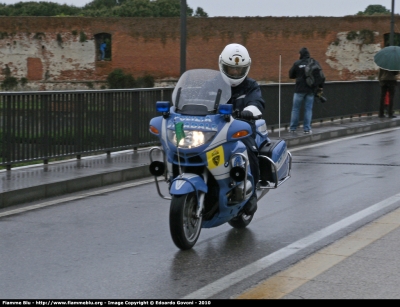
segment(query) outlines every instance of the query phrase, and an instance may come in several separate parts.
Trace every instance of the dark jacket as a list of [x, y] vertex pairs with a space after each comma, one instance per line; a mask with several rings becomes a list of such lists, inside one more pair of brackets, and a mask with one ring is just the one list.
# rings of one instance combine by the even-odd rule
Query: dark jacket
[[397, 81], [397, 79], [398, 71], [390, 71], [380, 68], [379, 71], [378, 75], [378, 79], [380, 83], [380, 85], [384, 85], [386, 81], [392, 81], [392, 83], [396, 83]]
[[242, 111], [246, 107], [250, 105], [256, 106], [262, 113], [264, 112], [265, 104], [264, 100], [262, 96], [260, 87], [256, 81], [252, 79], [247, 77], [242, 83], [235, 87], [232, 87], [232, 96], [228, 103], [233, 105], [233, 110], [237, 110]]
[[[232, 87], [232, 94], [231, 98], [227, 103], [233, 105], [233, 110], [243, 111], [244, 108], [251, 105], [256, 106], [262, 113], [264, 112], [265, 104], [264, 100], [262, 96], [260, 87], [256, 81], [252, 79], [247, 77], [242, 83], [235, 87]], [[254, 150], [252, 151], [257, 151], [255, 140], [256, 134], [255, 120], [251, 121], [247, 121], [250, 125], [252, 129], [253, 135], [252, 133], [253, 138], [247, 138], [242, 141], [250, 148]]]
[[[289, 71], [289, 78], [292, 79], [296, 79], [295, 89], [295, 93], [311, 93], [316, 92], [316, 89], [311, 88], [307, 85], [305, 75], [305, 68], [308, 62], [309, 57], [310, 59], [310, 54], [307, 48], [304, 47], [299, 51], [300, 55], [300, 59], [295, 62]], [[323, 88], [325, 80], [326, 79], [324, 79], [320, 81], [319, 88]], [[315, 59], [314, 60], [319, 64]]]

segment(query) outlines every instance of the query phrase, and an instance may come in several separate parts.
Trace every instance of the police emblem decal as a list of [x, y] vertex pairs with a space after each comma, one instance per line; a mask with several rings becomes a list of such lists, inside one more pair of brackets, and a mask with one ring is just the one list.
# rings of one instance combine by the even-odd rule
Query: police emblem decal
[[213, 151], [212, 154], [212, 160], [215, 166], [218, 166], [220, 161], [220, 154], [218, 150], [217, 149]]

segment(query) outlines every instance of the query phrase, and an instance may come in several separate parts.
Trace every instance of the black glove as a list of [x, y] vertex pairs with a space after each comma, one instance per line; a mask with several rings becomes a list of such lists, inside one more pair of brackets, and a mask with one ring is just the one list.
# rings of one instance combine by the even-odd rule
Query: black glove
[[252, 117], [254, 117], [252, 112], [251, 111], [243, 110], [245, 111], [241, 111], [239, 117], [243, 119], [250, 120], [254, 118]]

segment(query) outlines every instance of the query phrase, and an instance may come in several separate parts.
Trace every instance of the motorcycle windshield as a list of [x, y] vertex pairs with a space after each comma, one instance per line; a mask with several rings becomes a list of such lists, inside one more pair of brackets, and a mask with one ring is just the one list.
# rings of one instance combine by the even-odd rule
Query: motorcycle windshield
[[186, 71], [180, 78], [172, 94], [172, 101], [176, 109], [176, 112], [187, 115], [199, 115], [216, 114], [219, 104], [226, 104], [229, 100], [231, 96], [231, 87], [222, 77], [220, 71], [208, 69], [195, 69]]

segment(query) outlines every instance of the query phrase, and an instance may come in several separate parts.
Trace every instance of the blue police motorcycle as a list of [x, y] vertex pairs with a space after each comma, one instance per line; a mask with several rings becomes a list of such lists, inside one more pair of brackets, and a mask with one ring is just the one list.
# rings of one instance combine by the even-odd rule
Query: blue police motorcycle
[[[275, 189], [291, 177], [292, 154], [288, 151], [285, 141], [281, 139], [273, 140], [269, 139], [265, 119], [256, 119], [256, 142], [259, 148], [260, 180], [255, 183], [251, 173], [246, 146], [240, 141], [253, 133], [251, 127], [247, 122], [234, 118], [238, 114], [228, 102], [231, 96], [231, 87], [222, 78], [219, 71], [207, 69], [196, 69], [186, 71], [179, 80], [172, 94], [172, 104], [168, 101], [156, 101], [156, 110], [162, 114], [150, 120], [150, 132], [159, 138], [161, 146], [150, 148], [150, 173], [154, 176], [158, 194], [164, 199], [170, 200], [169, 226], [172, 239], [176, 246], [182, 250], [192, 249], [198, 239], [202, 228], [216, 227], [228, 222], [233, 228], [243, 228], [249, 225], [254, 216], [244, 214], [243, 207], [255, 191], [259, 201], [270, 189]], [[161, 179], [167, 184], [169, 195], [165, 196], [160, 189]], [[155, 160], [156, 156], [164, 159]]]

